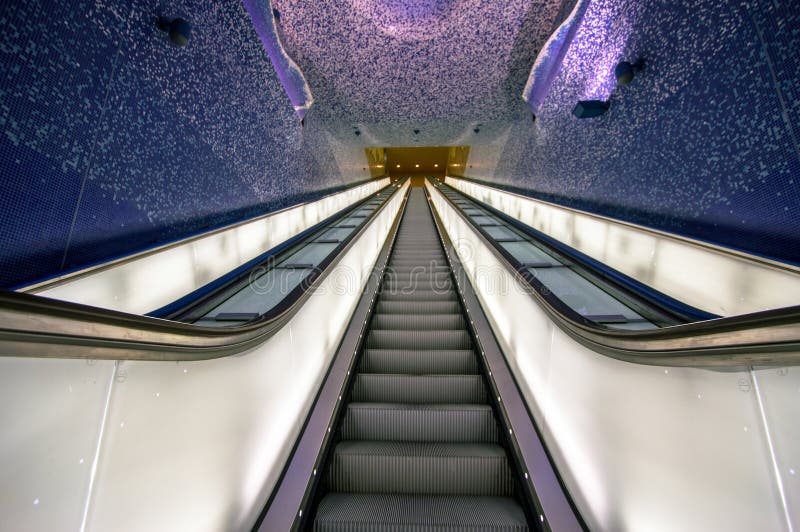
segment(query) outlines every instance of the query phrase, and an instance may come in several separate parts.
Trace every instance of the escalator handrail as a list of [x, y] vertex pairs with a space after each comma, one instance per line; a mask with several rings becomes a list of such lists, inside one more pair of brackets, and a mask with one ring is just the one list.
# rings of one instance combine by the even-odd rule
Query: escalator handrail
[[[461, 176], [447, 176], [446, 179], [461, 180], [474, 185], [499, 191], [510, 196], [524, 200], [531, 201], [555, 208], [577, 215], [633, 229], [639, 232], [686, 243], [718, 254], [731, 256], [758, 265], [758, 266], [791, 273], [800, 274], [800, 266], [749, 253], [745, 251], [716, 244], [706, 241], [692, 238], [679, 234], [637, 224], [616, 218], [610, 217], [563, 205], [504, 189], [491, 186], [473, 178]], [[464, 194], [461, 190], [448, 184], [453, 188]]]
[[[527, 284], [526, 291], [558, 326], [577, 341], [596, 352], [633, 363], [666, 366], [727, 367], [749, 365], [800, 365], [800, 305], [649, 330], [636, 331], [607, 329], [594, 325], [587, 320], [578, 319], [560, 305], [554, 304], [539, 286], [523, 276], [493, 242], [479, 231], [474, 230], [476, 237], [482, 241], [513, 277]], [[447, 196], [437, 189], [441, 197], [468, 226], [474, 229], [472, 222]]]
[[[129, 254], [73, 271], [64, 273], [16, 288], [16, 290], [27, 293], [36, 294], [108, 269], [119, 266], [199, 240], [265, 219], [269, 218], [315, 203], [322, 202], [343, 193], [367, 184], [368, 179], [338, 191], [332, 192], [323, 196], [284, 207], [268, 213], [255, 216], [206, 231]], [[356, 202], [361, 201], [370, 196], [366, 196]]]
[[295, 297], [279, 314], [262, 318], [241, 326], [220, 328], [200, 326], [94, 307], [75, 303], [44, 298], [21, 292], [0, 291], [0, 356], [43, 358], [67, 358], [162, 361], [190, 361], [205, 360], [237, 354], [266, 341], [291, 319], [357, 241], [392, 201], [396, 194], [405, 193], [404, 186], [398, 185], [384, 202], [359, 229], [350, 235], [334, 253], [327, 265], [301, 293], [292, 293]]

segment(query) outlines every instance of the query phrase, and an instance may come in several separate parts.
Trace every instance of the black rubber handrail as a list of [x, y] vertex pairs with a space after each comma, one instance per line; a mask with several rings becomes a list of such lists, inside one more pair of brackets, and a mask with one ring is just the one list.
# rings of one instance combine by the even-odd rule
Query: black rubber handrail
[[[476, 236], [485, 244], [516, 279], [525, 284], [526, 291], [537, 301], [552, 321], [580, 343], [597, 352], [618, 359], [639, 364], [675, 366], [712, 367], [727, 367], [757, 365], [800, 365], [800, 306], [796, 306], [642, 331], [615, 330], [598, 327], [562, 303], [532, 277], [521, 275], [519, 271], [497, 247], [494, 242], [479, 231], [475, 231]], [[473, 227], [471, 220], [445, 194], [437, 190], [443, 200], [447, 202], [464, 222]]]
[[[181, 361], [211, 359], [238, 353], [266, 340], [290, 319], [313, 290], [307, 290], [281, 314], [267, 321], [229, 328], [209, 328], [145, 317], [12, 292], [0, 292], [0, 356], [17, 356], [62, 358], [159, 360]], [[709, 367], [753, 365], [800, 365], [800, 306], [772, 310], [646, 331], [623, 331], [603, 329], [573, 318], [533, 286], [531, 293], [554, 322], [576, 340], [593, 350], [615, 358], [641, 364]], [[513, 267], [482, 234], [476, 233], [512, 272]], [[338, 252], [336, 262], [352, 244], [352, 240]], [[370, 224], [366, 224], [353, 237], [360, 236]], [[389, 200], [374, 213], [373, 218], [385, 208]], [[324, 271], [317, 283], [325, 278]]]
[[[341, 190], [329, 193], [317, 198], [287, 206], [271, 212], [246, 219], [219, 227], [200, 233], [152, 247], [73, 271], [61, 274], [29, 284], [24, 285], [14, 288], [23, 292], [35, 294], [117, 266], [124, 263], [139, 259], [171, 249], [216, 234], [221, 233], [301, 207], [314, 203], [320, 202], [363, 185], [370, 180], [365, 180]], [[391, 182], [387, 186], [392, 186]]]
[[0, 292], [0, 356], [165, 361], [191, 361], [218, 358], [240, 353], [265, 341], [289, 321], [357, 240], [365, 232], [401, 189], [400, 185], [372, 215], [368, 223], [364, 224], [343, 243], [308, 287], [300, 293], [292, 293], [293, 299], [284, 306], [279, 314], [264, 317], [242, 326], [222, 328], [206, 327], [131, 314], [74, 303], [44, 298], [24, 293], [4, 291]]

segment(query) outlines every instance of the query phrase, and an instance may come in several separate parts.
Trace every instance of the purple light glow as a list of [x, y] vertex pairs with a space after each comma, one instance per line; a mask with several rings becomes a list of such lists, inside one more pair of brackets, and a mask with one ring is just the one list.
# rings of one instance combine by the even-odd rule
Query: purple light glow
[[589, 0], [579, 0], [570, 14], [554, 32], [541, 49], [531, 70], [522, 97], [529, 105], [534, 114], [539, 112], [554, 80], [559, 71], [565, 56], [577, 32], [589, 3]]
[[580, 29], [576, 34], [569, 51], [564, 58], [562, 68], [565, 78], [565, 84], [576, 96], [576, 100], [608, 100], [616, 85], [614, 70], [616, 64], [624, 57], [631, 30], [631, 21], [619, 15], [610, 5], [600, 2], [595, 2], [586, 10]]
[[620, 17], [611, 6], [599, 2], [579, 1], [570, 15], [554, 33], [542, 49], [531, 71], [523, 96], [535, 114], [540, 112], [551, 87], [559, 73], [563, 73], [566, 85], [577, 95], [576, 100], [608, 100], [616, 85], [614, 70], [616, 64], [624, 57], [627, 43], [630, 35], [631, 21]]
[[463, 0], [350, 0], [354, 11], [360, 15], [369, 19], [372, 24], [384, 33], [396, 38], [406, 40], [427, 40], [436, 37], [446, 29], [448, 17], [459, 11], [459, 5], [464, 3]]
[[591, 73], [586, 77], [581, 99], [594, 99], [607, 100], [616, 86], [614, 71], [615, 66], [624, 56], [631, 29], [630, 21], [618, 18], [618, 14], [607, 5], [599, 5], [594, 9], [590, 9], [587, 13], [582, 30], [575, 43], [576, 61], [580, 66], [580, 70]]
[[302, 72], [293, 60], [287, 54], [281, 42], [277, 29], [270, 0], [242, 0], [249, 14], [260, 39], [269, 56], [274, 69], [299, 118], [302, 119], [315, 100]]

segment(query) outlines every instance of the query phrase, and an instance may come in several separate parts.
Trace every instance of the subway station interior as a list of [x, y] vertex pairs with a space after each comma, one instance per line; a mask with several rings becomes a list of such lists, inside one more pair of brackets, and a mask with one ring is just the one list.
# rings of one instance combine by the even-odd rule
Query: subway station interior
[[800, 1], [787, 0], [5, 0], [0, 12], [0, 532], [245, 532], [800, 531]]

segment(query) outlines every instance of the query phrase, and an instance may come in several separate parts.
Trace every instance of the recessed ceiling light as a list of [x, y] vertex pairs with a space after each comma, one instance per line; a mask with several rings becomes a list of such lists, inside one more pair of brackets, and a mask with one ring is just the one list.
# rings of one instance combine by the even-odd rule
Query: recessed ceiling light
[[434, 167], [437, 168], [438, 168], [438, 164], [434, 164]]

